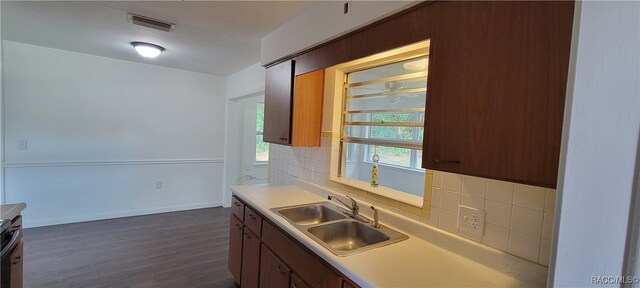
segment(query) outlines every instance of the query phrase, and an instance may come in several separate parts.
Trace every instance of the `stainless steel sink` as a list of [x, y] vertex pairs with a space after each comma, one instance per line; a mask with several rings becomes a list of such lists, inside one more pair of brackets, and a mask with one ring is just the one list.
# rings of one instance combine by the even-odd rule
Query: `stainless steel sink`
[[286, 208], [277, 209], [277, 213], [278, 213], [293, 223], [301, 225], [310, 225], [347, 218], [344, 214], [336, 211], [327, 207], [327, 205], [322, 203], [316, 203], [314, 204], [310, 204]]
[[300, 231], [333, 253], [338, 256], [346, 256], [379, 247], [395, 243], [409, 238], [408, 236], [383, 225], [377, 228], [345, 216], [345, 210], [338, 206], [330, 202], [316, 203], [274, 208], [270, 209], [280, 215], [290, 222]]
[[341, 251], [349, 251], [357, 249], [384, 241], [389, 240], [389, 236], [382, 233], [373, 228], [359, 222], [349, 221], [342, 221], [325, 225], [321, 225], [313, 227], [307, 229], [307, 231], [332, 248]]

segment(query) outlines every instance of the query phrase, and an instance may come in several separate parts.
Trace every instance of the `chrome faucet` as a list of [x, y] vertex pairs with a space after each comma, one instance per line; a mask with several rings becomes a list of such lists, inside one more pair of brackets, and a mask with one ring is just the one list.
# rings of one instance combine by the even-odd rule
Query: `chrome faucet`
[[359, 214], [359, 207], [355, 200], [351, 197], [347, 195], [345, 195], [347, 198], [351, 200], [351, 205], [347, 204], [338, 198], [328, 195], [328, 200], [331, 200], [335, 199], [346, 207], [352, 211], [350, 212], [345, 212], [348, 216], [364, 223], [368, 223], [371, 221], [360, 215]]
[[369, 207], [374, 211], [374, 222], [373, 227], [378, 228], [380, 228], [378, 213], [378, 209], [373, 206]]

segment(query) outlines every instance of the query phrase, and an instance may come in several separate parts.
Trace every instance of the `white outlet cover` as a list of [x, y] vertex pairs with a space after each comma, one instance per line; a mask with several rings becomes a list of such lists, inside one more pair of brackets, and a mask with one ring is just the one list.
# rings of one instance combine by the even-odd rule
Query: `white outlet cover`
[[460, 234], [465, 237], [469, 238], [473, 240], [480, 241], [483, 234], [485, 221], [485, 211], [471, 207], [460, 205], [458, 211], [458, 230]]

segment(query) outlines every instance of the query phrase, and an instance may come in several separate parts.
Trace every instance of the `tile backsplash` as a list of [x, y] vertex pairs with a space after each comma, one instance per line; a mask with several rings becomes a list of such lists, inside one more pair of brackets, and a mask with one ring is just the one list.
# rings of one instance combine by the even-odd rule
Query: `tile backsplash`
[[[556, 194], [555, 190], [532, 186], [438, 171], [434, 171], [431, 192], [425, 191], [425, 195], [431, 195], [431, 215], [418, 215], [381, 203], [376, 203], [387, 209], [415, 219], [438, 228], [464, 237], [543, 265], [548, 266]], [[334, 189], [334, 185], [328, 185], [329, 157], [331, 151], [330, 138], [323, 137], [321, 147], [313, 148], [270, 145], [269, 183], [292, 184], [295, 177], [320, 185], [329, 186]], [[464, 205], [485, 211], [485, 227], [483, 237], [469, 237], [457, 232], [458, 205]], [[344, 191], [348, 194], [353, 191]]]

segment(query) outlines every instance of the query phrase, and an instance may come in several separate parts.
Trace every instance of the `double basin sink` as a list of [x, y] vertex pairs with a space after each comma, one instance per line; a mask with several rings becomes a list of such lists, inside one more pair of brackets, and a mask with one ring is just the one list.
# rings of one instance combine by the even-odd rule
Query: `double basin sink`
[[347, 216], [344, 209], [330, 202], [315, 203], [274, 208], [270, 209], [290, 222], [300, 231], [333, 253], [338, 256], [345, 256], [398, 242], [409, 238], [408, 236], [390, 228], [382, 225], [378, 228], [372, 227], [373, 222], [366, 224]]

